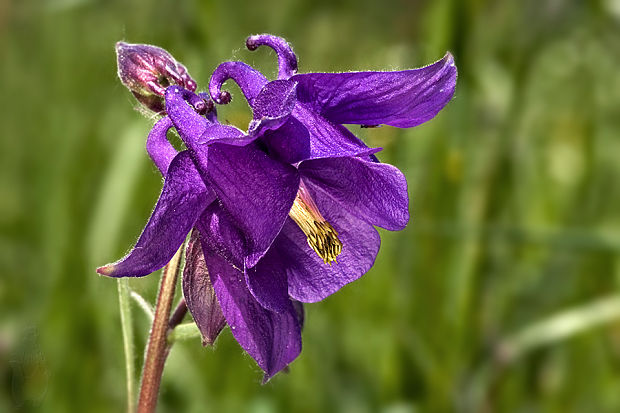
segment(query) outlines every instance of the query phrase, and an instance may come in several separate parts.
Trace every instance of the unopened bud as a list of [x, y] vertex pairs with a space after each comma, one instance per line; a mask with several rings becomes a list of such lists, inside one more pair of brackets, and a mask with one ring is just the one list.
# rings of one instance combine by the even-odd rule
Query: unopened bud
[[170, 85], [175, 84], [194, 92], [197, 86], [195, 81], [191, 78], [185, 67], [174, 59], [168, 52], [161, 48], [154, 46], [142, 44], [130, 44], [117, 41], [116, 48], [118, 67], [118, 75], [122, 83], [132, 92], [139, 102], [152, 111], [159, 113], [165, 111], [164, 98], [165, 89]]
[[191, 234], [186, 251], [186, 256], [182, 282], [183, 294], [186, 301], [186, 305], [202, 335], [203, 340], [203, 345], [212, 345], [219, 334], [226, 325], [226, 321], [212, 285], [201, 245], [200, 236], [199, 232], [195, 228]]

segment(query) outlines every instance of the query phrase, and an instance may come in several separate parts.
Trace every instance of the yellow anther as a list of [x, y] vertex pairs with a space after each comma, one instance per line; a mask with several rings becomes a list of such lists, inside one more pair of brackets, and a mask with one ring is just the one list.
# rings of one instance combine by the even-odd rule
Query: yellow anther
[[325, 263], [330, 265], [337, 260], [338, 255], [342, 252], [342, 244], [338, 237], [338, 232], [325, 219], [320, 213], [316, 205], [302, 183], [298, 192], [297, 196], [291, 209], [289, 215], [306, 235], [308, 244], [318, 255]]

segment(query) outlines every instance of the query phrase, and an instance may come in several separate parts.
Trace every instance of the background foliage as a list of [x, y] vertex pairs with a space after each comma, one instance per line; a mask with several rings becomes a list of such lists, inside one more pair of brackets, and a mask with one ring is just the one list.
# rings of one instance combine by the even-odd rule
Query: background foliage
[[[125, 407], [124, 372], [116, 282], [96, 275], [93, 268], [122, 256], [138, 235], [162, 187], [159, 174], [147, 158], [143, 145], [152, 121], [132, 109], [134, 102], [115, 76], [115, 41], [155, 43], [171, 51], [204, 87], [218, 62], [240, 58], [274, 76], [275, 56], [266, 50], [250, 52], [243, 47], [245, 36], [266, 31], [284, 36], [295, 46], [302, 72], [409, 68], [428, 64], [452, 50], [460, 72], [455, 99], [433, 121], [414, 129], [353, 129], [370, 144], [385, 147], [379, 158], [400, 167], [409, 179], [413, 219], [406, 231], [383, 234], [383, 245], [375, 267], [363, 278], [320, 304], [308, 305], [302, 356], [283, 374], [261, 387], [259, 369], [225, 330], [214, 349], [203, 349], [198, 339], [175, 345], [164, 376], [160, 412], [226, 411], [249, 412], [296, 411], [381, 412], [445, 411], [620, 412], [620, 330], [617, 291], [620, 286], [620, 115], [620, 4], [617, 0], [595, 1], [528, 0], [340, 1], [243, 2], [189, 1], [5, 0], [0, 2], [0, 86], [2, 91], [0, 169], [0, 412], [118, 412]], [[242, 98], [220, 111], [221, 117], [244, 128], [251, 115]], [[158, 276], [131, 281], [131, 287], [153, 300]], [[148, 332], [148, 321], [136, 307], [134, 315], [139, 355]]]

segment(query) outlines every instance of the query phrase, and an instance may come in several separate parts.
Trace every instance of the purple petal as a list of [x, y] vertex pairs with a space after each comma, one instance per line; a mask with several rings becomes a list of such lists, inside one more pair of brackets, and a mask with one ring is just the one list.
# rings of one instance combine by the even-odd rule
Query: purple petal
[[291, 305], [287, 289], [287, 280], [286, 269], [282, 264], [286, 262], [280, 250], [276, 248], [271, 248], [254, 268], [246, 268], [245, 273], [245, 277], [249, 290], [260, 304], [267, 309], [280, 313], [288, 311]]
[[253, 119], [248, 129], [248, 134], [255, 136], [263, 133], [267, 130], [276, 129], [285, 122], [291, 113], [296, 103], [296, 83], [288, 80], [276, 80], [267, 84], [261, 91], [254, 100], [252, 105], [253, 113]]
[[214, 124], [207, 127], [202, 137], [196, 142], [187, 140], [181, 135], [187, 146], [196, 168], [204, 181], [209, 185], [208, 168], [209, 150], [212, 143], [220, 142], [224, 145], [234, 146], [244, 146], [253, 142], [256, 138], [245, 135], [242, 131], [230, 126], [217, 124]]
[[248, 289], [242, 272], [237, 270], [216, 254], [207, 253], [205, 257], [214, 289], [224, 315], [234, 337], [240, 344], [265, 372], [265, 381], [284, 368], [298, 356], [301, 350], [301, 333], [297, 313], [292, 304], [287, 312], [277, 313], [263, 308], [254, 298]]
[[278, 129], [266, 131], [261, 138], [273, 155], [277, 158], [289, 163], [295, 163], [308, 159], [344, 156], [361, 156], [370, 155], [381, 150], [381, 148], [370, 148], [343, 126], [332, 123], [313, 111], [306, 105], [298, 102], [295, 106], [291, 115]]
[[170, 117], [176, 129], [188, 147], [194, 142], [198, 142], [206, 130], [212, 123], [202, 116], [198, 114], [194, 108], [188, 103], [186, 99], [194, 94], [177, 86], [171, 86], [166, 89], [165, 97], [166, 107], [166, 112]]
[[307, 130], [310, 140], [310, 152], [307, 159], [311, 159], [331, 157], [368, 155], [379, 151], [381, 148], [370, 148], [343, 126], [331, 122], [312, 110], [306, 104], [298, 103], [295, 107], [292, 114]]
[[210, 251], [216, 253], [238, 268], [243, 268], [245, 255], [247, 250], [244, 236], [240, 229], [237, 228], [229, 214], [222, 207], [219, 203], [215, 202], [209, 205], [205, 210], [196, 225], [200, 231], [203, 242], [209, 246]]
[[244, 132], [237, 128], [232, 126], [219, 124], [210, 124], [205, 130], [202, 136], [195, 142], [199, 145], [205, 145], [217, 142], [224, 143], [228, 145], [239, 146], [245, 146], [256, 139], [247, 135]]
[[390, 72], [313, 73], [295, 75], [290, 79], [299, 82], [298, 99], [303, 102], [307, 102], [327, 119], [338, 124], [361, 124], [372, 125], [385, 124], [400, 127], [412, 127], [432, 119], [448, 102], [454, 94], [457, 72], [452, 55], [448, 53], [444, 58], [433, 64], [418, 69]]
[[353, 157], [318, 159], [303, 162], [299, 167], [299, 171], [305, 182], [310, 181], [325, 191], [347, 211], [370, 224], [382, 227], [389, 230], [400, 230], [404, 228], [409, 220], [407, 184], [406, 179], [400, 170], [392, 165], [368, 161]]
[[249, 36], [246, 41], [246, 45], [249, 50], [256, 50], [259, 46], [264, 45], [272, 48], [276, 52], [278, 59], [278, 79], [286, 79], [295, 74], [297, 70], [297, 58], [289, 44], [282, 38], [267, 34]]
[[167, 132], [173, 125], [168, 115], [158, 121], [153, 127], [148, 136], [146, 145], [149, 155], [163, 176], [165, 176], [169, 166], [172, 161], [177, 154], [176, 150], [167, 139]]
[[115, 263], [96, 269], [101, 274], [114, 277], [137, 276], [143, 276], [151, 273], [166, 265], [184, 241], [187, 235], [206, 206], [215, 199], [213, 193], [207, 189], [197, 172], [187, 152], [183, 151], [174, 158], [167, 173], [161, 195], [147, 224], [135, 246], [127, 256]]
[[268, 148], [270, 156], [289, 164], [293, 164], [311, 157], [310, 146], [310, 137], [307, 129], [300, 121], [290, 115], [286, 121], [277, 130], [266, 130], [262, 135], [261, 140]]
[[212, 122], [197, 113], [195, 109], [186, 100], [198, 98], [198, 96], [186, 90], [175, 86], [167, 87], [166, 94], [166, 110], [169, 116], [182, 139], [188, 148], [195, 151], [197, 150], [197, 145], [202, 145], [220, 141], [229, 144], [239, 146], [246, 145], [254, 140], [235, 127]]
[[327, 264], [308, 246], [305, 235], [292, 220], [288, 219], [271, 249], [285, 250], [287, 260], [281, 264], [287, 267], [288, 285], [288, 290], [290, 297], [296, 300], [307, 303], [320, 301], [337, 291], [345, 285], [358, 279], [370, 269], [374, 263], [380, 244], [380, 239], [379, 235], [373, 226], [357, 218], [333, 200], [310, 182], [307, 185], [321, 213], [337, 232], [342, 245], [342, 252], [331, 266]]
[[215, 102], [220, 104], [224, 104], [230, 102], [230, 94], [227, 92], [222, 92], [221, 87], [226, 80], [231, 79], [235, 81], [239, 86], [247, 101], [252, 105], [255, 98], [268, 81], [261, 73], [250, 66], [242, 62], [224, 62], [217, 67], [213, 73], [209, 83], [209, 90], [212, 97]]
[[197, 230], [193, 230], [187, 246], [182, 282], [183, 295], [185, 299], [187, 307], [200, 331], [203, 338], [203, 345], [212, 345], [219, 334], [226, 324], [226, 321], [216, 297], [214, 289], [211, 282], [200, 242], [200, 235]]
[[290, 165], [271, 159], [254, 144], [243, 147], [235, 147], [219, 144], [215, 144], [209, 147], [209, 162], [208, 175], [209, 181], [221, 204], [229, 213], [235, 225], [246, 235], [247, 247], [246, 266], [253, 267], [264, 254], [282, 227], [295, 198], [299, 185], [299, 177], [296, 169]]

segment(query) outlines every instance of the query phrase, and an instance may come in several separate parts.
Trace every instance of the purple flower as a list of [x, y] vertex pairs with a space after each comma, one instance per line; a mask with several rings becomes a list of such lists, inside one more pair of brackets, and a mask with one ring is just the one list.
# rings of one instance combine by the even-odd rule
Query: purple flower
[[[432, 119], [453, 95], [457, 71], [450, 55], [432, 65], [419, 69], [396, 72], [313, 73], [296, 75], [297, 59], [288, 44], [278, 37], [263, 35], [249, 37], [246, 45], [252, 50], [263, 44], [274, 48], [279, 58], [279, 79], [271, 81], [243, 62], [225, 62], [214, 71], [209, 90], [216, 103], [227, 103], [231, 96], [220, 87], [228, 79], [236, 80], [254, 112], [247, 133], [218, 123], [214, 116], [201, 116], [196, 106], [206, 98], [175, 85], [165, 89], [165, 117], [154, 126], [147, 143], [149, 153], [166, 178], [157, 206], [133, 250], [120, 261], [97, 270], [108, 276], [143, 276], [165, 265], [195, 225], [198, 230], [207, 271], [196, 271], [193, 277], [184, 276], [184, 291], [189, 309], [204, 335], [209, 326], [199, 299], [190, 299], [212, 289], [236, 340], [258, 363], [268, 379], [295, 359], [301, 350], [301, 302], [318, 302], [364, 274], [372, 267], [381, 242], [374, 225], [395, 231], [404, 228], [409, 218], [406, 180], [398, 168], [377, 162], [374, 152], [341, 125], [345, 123], [410, 127]], [[174, 125], [188, 149], [177, 154], [166, 139], [166, 131]]]
[[[147, 150], [156, 165], [165, 177], [164, 187], [150, 219], [132, 251], [119, 262], [98, 269], [99, 273], [114, 277], [147, 275], [166, 264], [194, 226], [199, 230], [192, 236], [187, 253], [187, 261], [182, 283], [187, 305], [203, 335], [203, 342], [209, 343], [214, 340], [222, 326], [222, 310], [234, 336], [265, 372], [265, 379], [268, 379], [297, 357], [301, 349], [301, 325], [303, 317], [303, 310], [297, 301], [289, 300], [290, 311], [280, 314], [264, 308], [257, 302], [248, 289], [241, 272], [233, 268], [218, 249], [224, 244], [228, 248], [242, 248], [241, 232], [230, 224], [227, 213], [220, 207], [213, 193], [205, 184], [192, 160], [191, 151], [187, 150], [178, 153], [167, 140], [166, 133], [173, 125], [170, 118], [166, 116], [155, 124], [147, 140]], [[227, 135], [236, 136], [232, 141], [243, 140], [243, 133], [235, 128], [225, 126], [199, 116], [224, 142]], [[169, 88], [171, 94], [178, 93], [191, 101], [197, 101], [199, 97], [185, 90]], [[172, 97], [167, 100], [167, 107], [172, 105], [168, 103], [176, 99]], [[218, 235], [218, 240], [213, 237], [214, 233]], [[201, 245], [196, 244], [198, 238]]]

